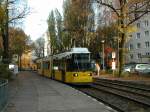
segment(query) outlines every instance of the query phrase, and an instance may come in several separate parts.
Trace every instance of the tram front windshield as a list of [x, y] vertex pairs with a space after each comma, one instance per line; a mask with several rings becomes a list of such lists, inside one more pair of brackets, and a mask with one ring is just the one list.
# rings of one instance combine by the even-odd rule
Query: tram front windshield
[[73, 54], [71, 59], [68, 60], [67, 69], [69, 71], [90, 71], [92, 67], [91, 68], [90, 58], [90, 54]]

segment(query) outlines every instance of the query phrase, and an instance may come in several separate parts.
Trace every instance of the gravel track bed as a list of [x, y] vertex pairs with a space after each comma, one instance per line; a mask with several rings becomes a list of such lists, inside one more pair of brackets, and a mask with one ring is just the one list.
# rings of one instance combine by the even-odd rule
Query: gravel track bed
[[139, 103], [149, 106], [150, 106], [150, 99], [146, 98], [135, 93], [131, 93], [127, 91], [122, 91], [121, 89], [117, 88], [113, 89], [115, 88], [103, 86], [97, 85], [93, 85], [92, 87], [101, 91], [103, 91], [108, 92], [117, 96], [119, 96], [127, 99], [132, 100]]
[[150, 107], [147, 106], [142, 104], [137, 103], [128, 99], [124, 98], [120, 96], [118, 96], [115, 94], [110, 93], [102, 90], [98, 90], [94, 88], [77, 88], [81, 91], [95, 98], [100, 101], [104, 102], [107, 106], [108, 105], [117, 110], [120, 112], [150, 112]]
[[95, 77], [94, 82], [90, 87], [74, 87], [85, 93], [91, 96], [115, 109], [120, 112], [150, 112], [150, 84], [143, 82], [145, 81], [140, 82], [142, 81], [120, 80], [119, 80], [103, 78], [96, 78]]
[[135, 87], [131, 87], [127, 85], [115, 83], [107, 82], [100, 81], [92, 83], [95, 85], [103, 86], [115, 89], [120, 90], [127, 92], [134, 93], [132, 94], [137, 94], [146, 98], [150, 99], [150, 91], [142, 89]]
[[103, 81], [107, 82], [106, 81], [109, 83], [113, 83], [118, 84], [122, 85], [121, 84], [125, 86], [136, 88], [141, 90], [145, 90], [150, 92], [150, 84], [147, 84], [147, 81], [136, 81], [132, 80], [134, 81], [122, 80], [115, 80], [103, 78], [98, 79], [98, 78], [93, 79], [96, 81], [94, 82], [99, 82], [100, 81], [105, 82]]

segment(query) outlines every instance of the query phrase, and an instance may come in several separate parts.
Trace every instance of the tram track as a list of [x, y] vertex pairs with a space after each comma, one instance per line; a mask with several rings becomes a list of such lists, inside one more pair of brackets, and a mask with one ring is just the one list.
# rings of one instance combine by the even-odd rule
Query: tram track
[[96, 79], [93, 84], [89, 87], [77, 87], [75, 88], [95, 98], [100, 101], [106, 103], [104, 104], [108, 105], [113, 108], [120, 112], [150, 112], [150, 90], [148, 85], [144, 86], [144, 85], [137, 84], [132, 82], [131, 83], [127, 82], [102, 79]]

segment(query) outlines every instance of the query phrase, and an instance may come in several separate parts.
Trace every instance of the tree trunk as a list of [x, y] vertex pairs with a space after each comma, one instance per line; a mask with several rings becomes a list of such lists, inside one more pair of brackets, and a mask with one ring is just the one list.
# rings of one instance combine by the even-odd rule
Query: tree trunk
[[19, 61], [19, 69], [21, 72], [22, 68], [22, 58], [21, 60], [22, 55], [17, 55], [19, 56], [18, 60], [19, 59], [18, 63]]
[[8, 33], [9, 27], [9, 22], [8, 24], [9, 18], [8, 4], [8, 0], [6, 2], [6, 21], [3, 28], [1, 28], [3, 41], [3, 46], [4, 48], [2, 62], [5, 64], [9, 64], [10, 63], [9, 54], [9, 31]]
[[119, 54], [119, 72], [118, 76], [120, 77], [122, 73], [124, 64], [124, 55], [125, 41], [126, 36], [125, 27], [125, 18], [124, 14], [125, 16], [124, 12], [124, 8], [126, 1], [127, 0], [120, 0], [120, 7], [121, 5], [120, 14], [120, 25], [122, 30], [121, 35], [121, 40]]
[[124, 61], [124, 52], [125, 38], [125, 33], [122, 33], [121, 36], [121, 40], [119, 54], [119, 66], [120, 64], [119, 68], [119, 72], [118, 76], [120, 77], [122, 73], [123, 69]]
[[8, 41], [8, 37], [7, 33], [5, 33], [4, 29], [2, 29], [2, 33], [3, 45], [3, 49], [4, 47], [3, 53], [2, 62], [5, 64], [9, 64], [10, 60], [9, 62], [9, 54]]

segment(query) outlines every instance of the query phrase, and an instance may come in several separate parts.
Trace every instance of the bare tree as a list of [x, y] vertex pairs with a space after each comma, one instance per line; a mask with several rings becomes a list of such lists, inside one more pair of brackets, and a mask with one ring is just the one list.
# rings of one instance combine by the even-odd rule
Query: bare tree
[[39, 58], [44, 57], [44, 51], [45, 39], [41, 37], [39, 38], [35, 41], [34, 47], [35, 55], [36, 56]]
[[[21, 3], [20, 0], [4, 0], [0, 2], [1, 14], [2, 15], [0, 19], [1, 19], [0, 26], [0, 33], [2, 37], [3, 43], [3, 57], [2, 62], [6, 64], [8, 64], [10, 62], [9, 57], [9, 25], [11, 25], [13, 23], [17, 23], [18, 21], [19, 20], [25, 17], [29, 12], [28, 8], [27, 10], [27, 5], [24, 5], [22, 4]], [[19, 8], [19, 4], [21, 4], [21, 6]]]
[[64, 3], [64, 27], [69, 34], [70, 38], [70, 40], [74, 40], [78, 46], [87, 47], [89, 43], [88, 41], [89, 39], [87, 37], [87, 32], [91, 30], [93, 26], [94, 21], [92, 19], [90, 16], [93, 14], [93, 10], [92, 5], [90, 2], [92, 0], [68, 0], [68, 1], [66, 0]]

